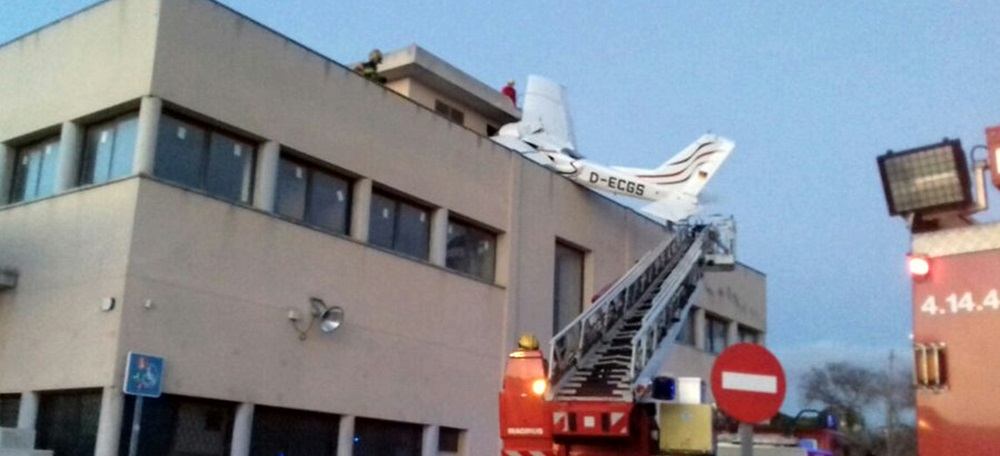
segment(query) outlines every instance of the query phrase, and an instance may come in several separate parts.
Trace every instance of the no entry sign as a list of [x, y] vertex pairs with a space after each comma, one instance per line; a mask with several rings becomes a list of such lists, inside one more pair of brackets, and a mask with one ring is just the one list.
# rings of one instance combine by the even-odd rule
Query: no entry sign
[[786, 390], [786, 381], [783, 369], [775, 356], [761, 345], [742, 343], [731, 346], [721, 353], [713, 365], [711, 376], [712, 392], [719, 407], [730, 416], [744, 423], [758, 423], [772, 418], [778, 411], [783, 401]]

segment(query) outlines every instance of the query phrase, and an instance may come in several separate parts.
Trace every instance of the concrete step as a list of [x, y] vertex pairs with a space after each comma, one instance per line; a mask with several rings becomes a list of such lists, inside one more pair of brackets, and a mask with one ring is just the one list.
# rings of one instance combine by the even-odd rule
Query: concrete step
[[0, 428], [0, 449], [25, 449], [29, 450], [34, 449], [35, 437], [35, 430], [28, 430], [12, 428]]

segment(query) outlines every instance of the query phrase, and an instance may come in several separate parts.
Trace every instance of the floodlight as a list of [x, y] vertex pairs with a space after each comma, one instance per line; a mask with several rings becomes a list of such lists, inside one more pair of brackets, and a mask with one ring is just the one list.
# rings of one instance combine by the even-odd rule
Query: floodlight
[[940, 143], [899, 152], [890, 152], [877, 158], [888, 208], [891, 215], [902, 215], [915, 214], [920, 215], [966, 209], [972, 206], [971, 180], [966, 158], [959, 140], [945, 140]]
[[988, 161], [991, 172], [992, 179], [995, 186], [1000, 190], [1000, 126], [986, 128], [988, 157], [987, 161]]
[[328, 306], [322, 299], [313, 297], [309, 299], [311, 309], [309, 313], [310, 319], [308, 325], [303, 329], [299, 327], [298, 322], [300, 318], [299, 312], [292, 308], [287, 314], [287, 318], [298, 333], [300, 340], [305, 340], [307, 333], [316, 321], [320, 321], [319, 327], [320, 331], [326, 334], [332, 333], [342, 325], [345, 313], [343, 308], [339, 306]]

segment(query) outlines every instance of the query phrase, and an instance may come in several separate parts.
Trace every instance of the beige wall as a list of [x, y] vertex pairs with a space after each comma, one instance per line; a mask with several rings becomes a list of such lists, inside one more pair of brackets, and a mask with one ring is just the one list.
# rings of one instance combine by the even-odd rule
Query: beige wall
[[158, 1], [112, 0], [95, 6], [56, 24], [39, 30], [0, 48], [0, 68], [4, 69], [0, 92], [3, 107], [0, 111], [0, 143], [6, 141], [131, 100], [148, 93], [153, 69], [153, 54], [158, 26], [157, 19]]
[[[109, 385], [114, 381], [120, 317], [132, 231], [137, 179], [125, 181], [25, 204], [0, 208], [0, 262], [19, 271], [18, 287], [0, 294], [0, 392], [72, 388]], [[101, 311], [101, 301], [113, 296], [118, 302], [113, 312]]]
[[705, 299], [698, 305], [707, 311], [729, 320], [734, 320], [759, 331], [766, 332], [766, 287], [765, 276], [760, 272], [741, 264], [737, 264], [735, 270], [728, 272], [708, 272], [705, 276]]
[[[125, 310], [122, 346], [164, 355], [170, 365], [165, 387], [168, 392], [287, 407], [485, 430], [496, 425], [494, 415], [477, 412], [493, 405], [497, 384], [495, 368], [501, 355], [497, 351], [504, 289], [277, 219], [273, 217], [153, 181], [144, 181], [140, 193], [134, 242], [131, 252], [127, 300], [138, 305], [150, 298], [155, 304], [151, 310], [135, 304]], [[345, 308], [346, 322], [332, 337], [323, 335], [314, 327], [303, 342], [286, 317], [289, 309], [300, 310], [305, 325], [310, 296]]]
[[[544, 342], [551, 336], [554, 245], [558, 238], [587, 251], [586, 298], [619, 276], [667, 235], [664, 228], [611, 200], [576, 185], [413, 102], [380, 87], [217, 4], [200, 0], [113, 0], [31, 37], [0, 49], [0, 92], [30, 114], [23, 119], [0, 113], [0, 142], [148, 94], [163, 98], [166, 108], [237, 130], [257, 140], [271, 140], [488, 226], [500, 233], [497, 285], [486, 284], [421, 261], [416, 261], [150, 179], [132, 179], [0, 210], [0, 260], [23, 271], [17, 290], [0, 295], [0, 391], [109, 385], [119, 380], [125, 351], [144, 351], [166, 357], [166, 392], [469, 429], [470, 455], [496, 452], [496, 400], [504, 359], [518, 333], [535, 332]], [[707, 310], [764, 328], [762, 276], [739, 269], [724, 276], [708, 276]], [[56, 63], [25, 72], [9, 71], [38, 53], [71, 59], [80, 51], [75, 43], [92, 32], [103, 50], [79, 65], [103, 68], [92, 75], [40, 77]], [[299, 309], [306, 323], [310, 296], [346, 308], [346, 324], [331, 337], [314, 330], [301, 342], [286, 317], [289, 309]], [[120, 297], [119, 305], [110, 314], [98, 310], [100, 297]], [[44, 89], [50, 85], [57, 96], [20, 89]]]

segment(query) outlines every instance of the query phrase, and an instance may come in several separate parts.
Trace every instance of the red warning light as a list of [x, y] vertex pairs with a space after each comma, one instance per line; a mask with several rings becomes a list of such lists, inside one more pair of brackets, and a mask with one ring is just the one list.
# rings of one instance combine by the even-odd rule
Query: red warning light
[[917, 279], [921, 279], [927, 276], [930, 271], [930, 261], [926, 256], [916, 255], [909, 255], [907, 261], [909, 270], [912, 276]]

